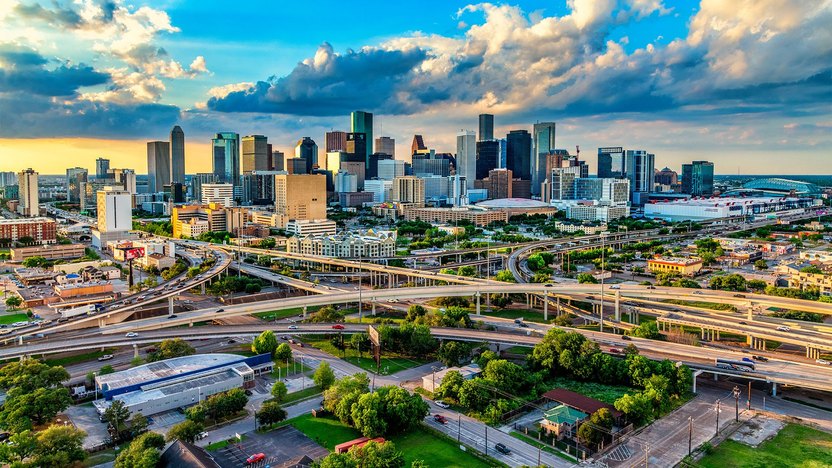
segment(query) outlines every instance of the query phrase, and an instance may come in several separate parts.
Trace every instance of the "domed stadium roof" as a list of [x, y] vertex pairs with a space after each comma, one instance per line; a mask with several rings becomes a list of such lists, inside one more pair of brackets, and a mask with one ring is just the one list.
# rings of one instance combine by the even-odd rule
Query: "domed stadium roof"
[[748, 189], [753, 189], [771, 193], [777, 193], [788, 194], [793, 191], [796, 195], [809, 196], [819, 196], [822, 192], [819, 186], [811, 183], [779, 178], [764, 178], [750, 181], [743, 184], [743, 188]]

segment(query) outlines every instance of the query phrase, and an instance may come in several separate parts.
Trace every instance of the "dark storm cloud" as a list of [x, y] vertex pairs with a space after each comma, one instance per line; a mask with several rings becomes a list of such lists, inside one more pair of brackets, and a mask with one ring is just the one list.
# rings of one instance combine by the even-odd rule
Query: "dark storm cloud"
[[406, 51], [398, 50], [364, 49], [357, 51], [348, 50], [345, 54], [335, 54], [329, 44], [322, 44], [314, 58], [300, 63], [287, 75], [280, 78], [272, 77], [265, 81], [259, 81], [249, 90], [232, 92], [222, 98], [210, 98], [207, 108], [222, 112], [258, 112], [321, 116], [342, 114], [356, 108], [367, 108], [382, 112], [408, 112], [411, 105], [400, 101], [397, 94], [409, 87], [412, 69], [424, 61], [427, 56], [423, 50], [415, 49]]
[[33, 50], [9, 44], [0, 44], [0, 63], [5, 65], [0, 70], [0, 92], [21, 92], [47, 96], [73, 96], [80, 87], [103, 84], [109, 81], [109, 75], [98, 71], [84, 64], [74, 65], [62, 64], [53, 69], [47, 69], [48, 60]]
[[77, 12], [70, 8], [66, 8], [56, 2], [53, 9], [48, 9], [36, 3], [30, 4], [20, 4], [16, 6], [15, 11], [17, 14], [25, 18], [36, 19], [42, 20], [52, 24], [73, 28], [78, 27], [84, 22]]

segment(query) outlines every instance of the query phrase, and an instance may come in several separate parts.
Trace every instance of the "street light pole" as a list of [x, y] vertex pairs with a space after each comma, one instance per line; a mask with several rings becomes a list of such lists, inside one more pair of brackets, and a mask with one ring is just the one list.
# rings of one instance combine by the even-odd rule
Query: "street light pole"
[[692, 416], [689, 416], [689, 430], [688, 457], [690, 457], [692, 452]]
[[735, 398], [735, 421], [738, 422], [738, 402], [740, 394], [740, 390], [738, 386], [735, 386], [733, 390], [733, 394]]
[[717, 401], [716, 412], [716, 435], [720, 434], [719, 433], [719, 423], [720, 405], [721, 401], [719, 400]]
[[604, 300], [604, 286], [605, 274], [604, 270], [605, 256], [605, 240], [606, 236], [604, 232], [601, 232], [600, 236], [602, 241], [601, 264], [601, 280], [600, 309], [600, 314], [599, 331], [603, 333]]

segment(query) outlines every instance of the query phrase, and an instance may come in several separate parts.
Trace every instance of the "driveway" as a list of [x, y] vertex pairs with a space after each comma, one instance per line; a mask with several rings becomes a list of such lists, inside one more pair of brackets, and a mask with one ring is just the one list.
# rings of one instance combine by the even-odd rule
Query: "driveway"
[[83, 446], [84, 450], [104, 444], [105, 440], [109, 438], [109, 434], [107, 430], [107, 423], [102, 423], [99, 419], [96, 409], [90, 405], [74, 405], [67, 408], [65, 413], [77, 428], [86, 432], [88, 436], [84, 439]]

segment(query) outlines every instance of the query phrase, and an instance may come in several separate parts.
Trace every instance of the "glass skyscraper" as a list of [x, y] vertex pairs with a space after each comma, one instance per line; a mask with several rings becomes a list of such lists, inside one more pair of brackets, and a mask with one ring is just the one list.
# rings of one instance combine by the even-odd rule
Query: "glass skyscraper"
[[213, 172], [218, 182], [223, 183], [229, 183], [236, 186], [239, 185], [240, 168], [240, 139], [239, 134], [231, 132], [222, 132], [216, 134], [212, 140], [213, 156]]
[[365, 135], [366, 146], [364, 158], [365, 165], [369, 165], [369, 157], [373, 152], [373, 144], [374, 140], [373, 135], [373, 114], [365, 111], [355, 111], [351, 113], [351, 133], [364, 133]]
[[494, 115], [490, 114], [479, 114], [479, 128], [478, 141], [486, 141], [494, 139]]
[[534, 138], [534, 147], [531, 165], [531, 194], [539, 197], [541, 189], [541, 183], [547, 178], [546, 169], [546, 159], [548, 154], [555, 150], [556, 122], [543, 122], [534, 124], [533, 128]]
[[183, 184], [185, 183], [185, 151], [184, 147], [185, 141], [184, 131], [178, 125], [173, 127], [170, 134], [171, 169], [171, 182]]
[[682, 165], [682, 193], [689, 194], [693, 196], [713, 196], [713, 187], [714, 165], [712, 162], [704, 161], [692, 161], [692, 163]]
[[514, 178], [519, 178], [525, 180], [531, 180], [531, 162], [532, 140], [531, 134], [526, 130], [513, 130], [508, 133], [506, 140], [506, 168], [512, 170]]
[[598, 159], [597, 178], [626, 178], [625, 155], [623, 147], [600, 147], [598, 150]]

